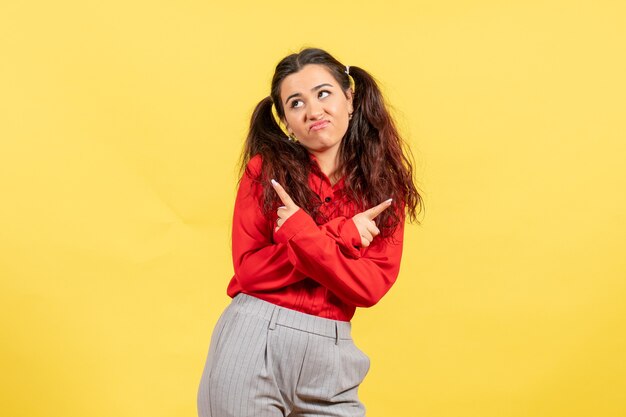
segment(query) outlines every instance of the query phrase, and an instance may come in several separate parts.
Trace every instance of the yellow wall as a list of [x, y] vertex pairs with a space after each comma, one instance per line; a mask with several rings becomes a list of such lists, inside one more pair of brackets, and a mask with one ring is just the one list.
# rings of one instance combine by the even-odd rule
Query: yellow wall
[[1, 415], [83, 417], [194, 416], [196, 391], [214, 323], [228, 300], [224, 291], [232, 273], [229, 230], [236, 178], [235, 167], [252, 107], [267, 94], [273, 67], [284, 55], [306, 45], [324, 47], [347, 64], [361, 66], [377, 76], [396, 111], [400, 127], [413, 148], [427, 207], [422, 226], [408, 226], [404, 262], [398, 283], [378, 306], [358, 312], [354, 322], [356, 343], [372, 357], [372, 369], [360, 392], [371, 416], [486, 417], [614, 417], [626, 415], [626, 238], [625, 5], [618, 1], [532, 1], [454, 0], [336, 4], [332, 1], [300, 2], [111, 1], [5, 1], [0, 8], [0, 401]]

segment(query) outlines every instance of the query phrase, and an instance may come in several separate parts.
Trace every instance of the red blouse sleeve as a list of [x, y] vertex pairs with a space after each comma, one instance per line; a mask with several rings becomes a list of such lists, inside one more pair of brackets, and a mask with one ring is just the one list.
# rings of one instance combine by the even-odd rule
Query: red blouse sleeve
[[[377, 236], [370, 247], [361, 249], [361, 256], [357, 258], [346, 256], [339, 244], [321, 228], [317, 226], [313, 219], [301, 209], [286, 220], [274, 236], [275, 241], [286, 245], [289, 259], [296, 269], [326, 287], [345, 303], [359, 307], [368, 307], [377, 303], [388, 291], [395, 282], [399, 273], [404, 228], [402, 222], [389, 239], [381, 240]], [[350, 219], [346, 223], [351, 223], [355, 229], [354, 222]]]
[[263, 214], [259, 202], [263, 191], [261, 185], [252, 179], [259, 174], [261, 163], [260, 157], [255, 157], [249, 162], [245, 172], [240, 181], [234, 209], [232, 232], [232, 253], [235, 278], [243, 290], [247, 292], [257, 292], [268, 291], [284, 287], [304, 279], [306, 275], [295, 269], [287, 257], [287, 246], [283, 243], [275, 243], [272, 236], [273, 232], [272, 227]]
[[324, 224], [318, 226], [323, 233], [334, 241], [339, 245], [341, 251], [344, 255], [355, 259], [361, 257], [361, 252], [360, 248], [361, 242], [361, 237], [355, 224], [351, 218], [341, 217], [336, 217]]

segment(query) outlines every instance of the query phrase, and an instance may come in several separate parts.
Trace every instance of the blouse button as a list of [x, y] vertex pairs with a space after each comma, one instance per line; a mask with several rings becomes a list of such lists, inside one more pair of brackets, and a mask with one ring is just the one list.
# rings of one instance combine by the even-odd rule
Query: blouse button
[[324, 201], [327, 203], [330, 203], [331, 201], [332, 200], [330, 196], [326, 197]]

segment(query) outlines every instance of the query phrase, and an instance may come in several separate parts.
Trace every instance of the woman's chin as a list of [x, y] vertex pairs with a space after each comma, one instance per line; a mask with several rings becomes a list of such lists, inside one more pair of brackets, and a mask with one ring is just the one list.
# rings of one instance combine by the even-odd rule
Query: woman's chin
[[302, 143], [303, 146], [308, 149], [311, 153], [318, 154], [322, 154], [326, 152], [332, 152], [336, 150], [340, 144], [341, 140], [335, 140], [331, 138], [327, 139], [318, 139], [314, 141], [307, 143]]

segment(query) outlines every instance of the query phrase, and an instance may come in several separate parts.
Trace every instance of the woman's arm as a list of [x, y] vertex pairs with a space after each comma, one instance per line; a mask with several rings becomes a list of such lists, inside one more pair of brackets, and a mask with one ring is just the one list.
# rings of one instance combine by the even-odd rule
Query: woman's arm
[[384, 240], [377, 236], [369, 247], [361, 249], [361, 256], [357, 258], [347, 257], [334, 240], [325, 234], [308, 214], [299, 208], [295, 213], [288, 217], [274, 234], [274, 239], [279, 243], [286, 244], [289, 260], [296, 269], [326, 287], [344, 302], [361, 307], [368, 307], [377, 303], [388, 291], [395, 282], [398, 275], [402, 253], [403, 224], [399, 224], [393, 235]]
[[238, 190], [234, 209], [232, 231], [232, 253], [235, 276], [244, 291], [251, 292], [258, 292], [271, 290], [284, 287], [304, 279], [306, 275], [295, 269], [288, 259], [286, 245], [275, 243], [272, 236], [273, 229], [263, 214], [258, 201], [263, 191], [260, 184], [252, 179], [256, 174], [254, 164], [260, 162], [252, 160], [241, 179]]

